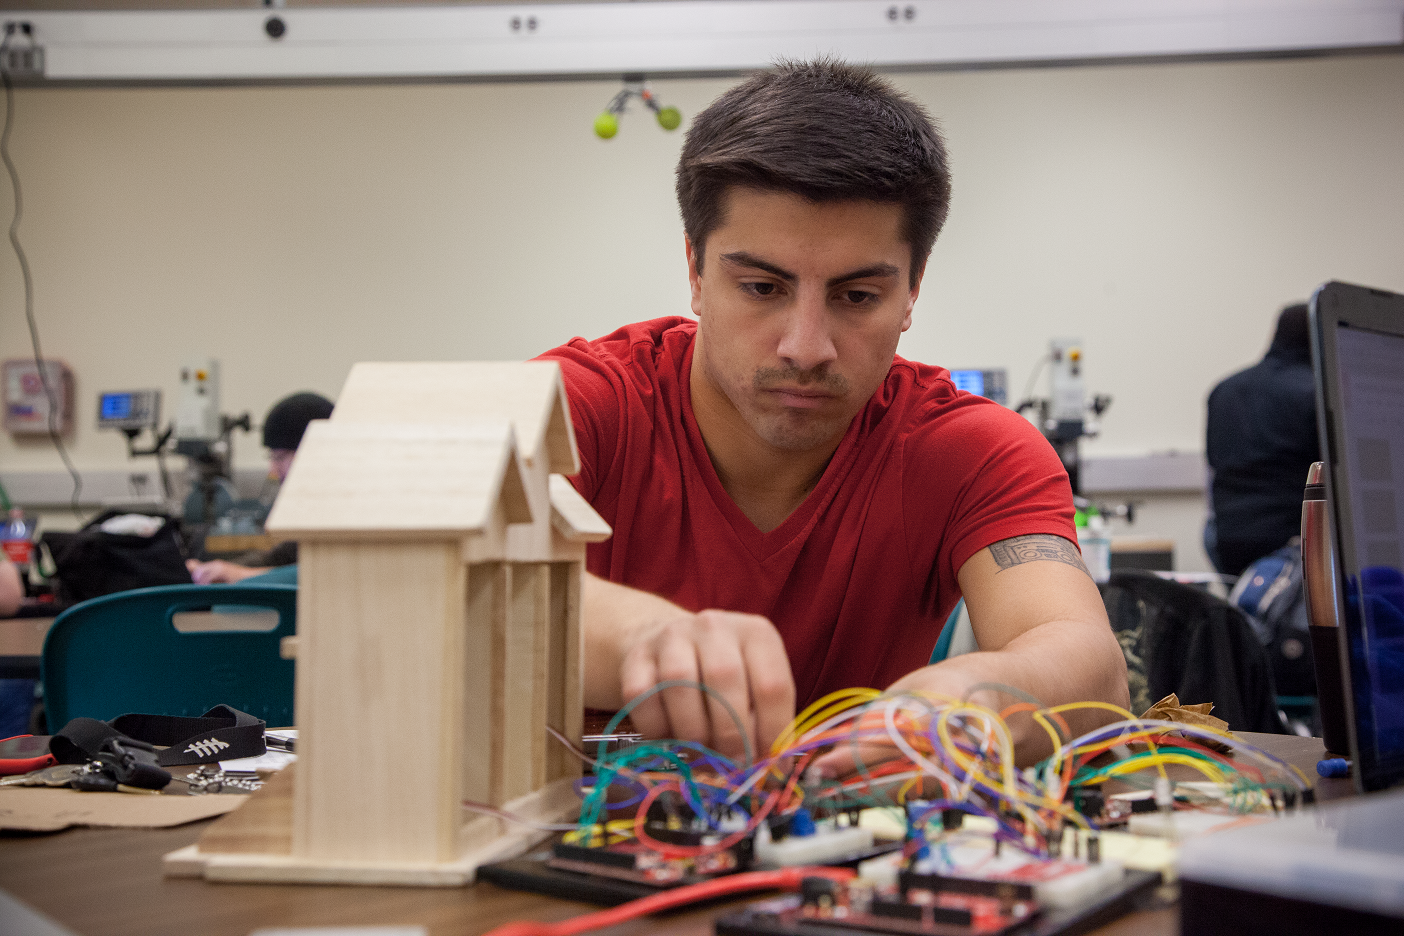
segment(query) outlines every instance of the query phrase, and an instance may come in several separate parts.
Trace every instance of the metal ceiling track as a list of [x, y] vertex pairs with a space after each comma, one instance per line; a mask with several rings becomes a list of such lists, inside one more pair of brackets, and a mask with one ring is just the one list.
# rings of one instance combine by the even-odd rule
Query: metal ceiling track
[[18, 31], [7, 41], [12, 50], [31, 42], [42, 49], [42, 74], [18, 75], [45, 82], [247, 82], [270, 81], [488, 79], [612, 76], [631, 71], [653, 76], [738, 73], [764, 67], [777, 58], [829, 53], [884, 68], [925, 68], [1217, 56], [1248, 56], [1404, 46], [1404, 0], [824, 0], [692, 0], [685, 2], [643, 2], [160, 11], [16, 12], [1, 13], [4, 23], [29, 24], [33, 39]]

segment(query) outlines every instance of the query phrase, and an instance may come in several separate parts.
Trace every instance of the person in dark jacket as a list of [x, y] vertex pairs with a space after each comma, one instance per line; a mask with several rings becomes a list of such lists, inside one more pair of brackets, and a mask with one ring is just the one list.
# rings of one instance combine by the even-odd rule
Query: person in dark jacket
[[[285, 478], [297, 449], [311, 420], [330, 418], [334, 403], [316, 393], [304, 392], [291, 395], [276, 403], [269, 412], [263, 424], [263, 444], [269, 451], [270, 475], [280, 481]], [[297, 543], [285, 541], [264, 552], [245, 556], [239, 563], [222, 560], [202, 561], [192, 559], [186, 563], [192, 579], [196, 584], [236, 583], [268, 572], [273, 568], [289, 566], [297, 563]]]
[[1219, 572], [1236, 576], [1254, 561], [1282, 547], [1300, 531], [1302, 493], [1310, 464], [1320, 459], [1316, 416], [1315, 385], [1310, 356], [1307, 307], [1302, 303], [1282, 309], [1270, 349], [1260, 362], [1221, 381], [1209, 395], [1205, 454], [1212, 473], [1211, 490], [1212, 515], [1205, 542]]

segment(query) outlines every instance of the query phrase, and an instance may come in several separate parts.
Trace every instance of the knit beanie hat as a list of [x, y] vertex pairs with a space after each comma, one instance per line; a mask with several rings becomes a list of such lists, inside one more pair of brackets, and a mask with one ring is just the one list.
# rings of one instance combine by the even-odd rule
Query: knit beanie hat
[[334, 404], [326, 398], [312, 392], [302, 392], [287, 397], [275, 404], [266, 416], [263, 426], [263, 446], [275, 450], [296, 450], [310, 422], [315, 419], [325, 419], [330, 417]]

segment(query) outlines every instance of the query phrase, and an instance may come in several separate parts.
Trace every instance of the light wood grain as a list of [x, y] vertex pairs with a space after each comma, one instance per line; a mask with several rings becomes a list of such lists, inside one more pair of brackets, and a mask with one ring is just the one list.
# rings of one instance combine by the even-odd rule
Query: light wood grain
[[534, 464], [544, 460], [546, 471], [574, 475], [579, 469], [568, 403], [557, 363], [542, 361], [516, 362], [362, 362], [354, 365], [337, 400], [331, 421], [401, 425], [467, 425], [488, 417], [506, 417], [512, 421], [524, 460]]
[[600, 542], [608, 539], [612, 534], [612, 529], [566, 478], [554, 473], [549, 480], [549, 485], [552, 527], [569, 542]]
[[299, 635], [296, 708], [299, 733], [292, 853], [303, 858], [431, 862], [457, 857], [456, 824], [461, 797], [466, 573], [453, 543], [304, 543], [300, 558]]
[[203, 832], [194, 849], [208, 853], [290, 854], [292, 849], [292, 817], [294, 781], [297, 765], [291, 764], [267, 779], [261, 789], [250, 795], [242, 807], [216, 821]]
[[[464, 800], [561, 818], [579, 809], [571, 790], [580, 765], [547, 745], [547, 724], [578, 743], [583, 725], [579, 594], [586, 544], [609, 536], [609, 527], [555, 470], [575, 470], [574, 438], [557, 365], [487, 364], [368, 364], [355, 367], [331, 420], [310, 426], [267, 527], [300, 540], [299, 634], [283, 648], [298, 659], [296, 691], [299, 767], [292, 777], [286, 817], [269, 800], [243, 824], [222, 829], [198, 850], [170, 856], [172, 874], [198, 871], [210, 879], [437, 885], [471, 882], [476, 864], [517, 854], [540, 838], [541, 833], [480, 816], [461, 822]], [[518, 458], [514, 432], [529, 440], [527, 460]]]
[[510, 424], [501, 421], [459, 426], [391, 426], [317, 421], [310, 425], [266, 525], [268, 531], [300, 540], [336, 538], [353, 533], [374, 538], [440, 536], [460, 537], [466, 533], [488, 529], [495, 510], [502, 510], [507, 523], [531, 523], [533, 516], [515, 453]]
[[[581, 704], [583, 683], [582, 637], [580, 627], [580, 596], [582, 565], [577, 562], [558, 562], [551, 565], [548, 652], [548, 677], [547, 724], [566, 737], [579, 748], [583, 734], [583, 708]], [[581, 775], [581, 763], [575, 755], [558, 742], [548, 739], [546, 751], [546, 781], [551, 782], [564, 778], [572, 780]]]

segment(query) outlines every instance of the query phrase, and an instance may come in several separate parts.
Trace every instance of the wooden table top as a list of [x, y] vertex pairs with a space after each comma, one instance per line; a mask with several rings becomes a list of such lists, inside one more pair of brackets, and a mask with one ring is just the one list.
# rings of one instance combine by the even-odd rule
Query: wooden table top
[[[0, 887], [81, 936], [188, 936], [245, 936], [261, 926], [420, 925], [432, 936], [471, 936], [518, 918], [555, 921], [600, 909], [592, 905], [501, 889], [485, 882], [466, 888], [404, 888], [299, 885], [222, 884], [195, 879], [163, 878], [160, 861], [163, 854], [193, 843], [209, 823], [201, 822], [175, 828], [151, 830], [76, 828], [53, 834], [0, 836]], [[713, 919], [723, 910], [757, 898], [749, 897], [729, 904], [638, 921], [610, 929], [609, 935], [661, 933], [673, 936], [711, 936]], [[1176, 907], [1134, 912], [1093, 932], [1102, 936], [1172, 936], [1180, 929]], [[1314, 765], [1324, 752], [1320, 740], [1244, 733], [1247, 740], [1290, 762], [1315, 780]], [[1350, 794], [1349, 781], [1323, 781], [1318, 785], [1323, 799]]]
[[54, 620], [53, 617], [30, 617], [26, 618], [8, 618], [0, 619], [0, 656], [29, 656], [38, 657], [42, 652], [44, 639]]

